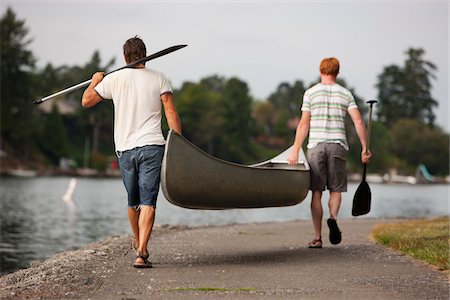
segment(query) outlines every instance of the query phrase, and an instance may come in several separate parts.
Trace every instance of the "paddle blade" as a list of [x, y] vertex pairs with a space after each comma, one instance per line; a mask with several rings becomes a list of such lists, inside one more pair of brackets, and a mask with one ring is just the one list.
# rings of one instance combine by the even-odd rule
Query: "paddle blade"
[[352, 214], [354, 216], [358, 216], [366, 214], [370, 212], [371, 204], [371, 193], [370, 188], [367, 182], [366, 181], [362, 181], [355, 193], [353, 201]]

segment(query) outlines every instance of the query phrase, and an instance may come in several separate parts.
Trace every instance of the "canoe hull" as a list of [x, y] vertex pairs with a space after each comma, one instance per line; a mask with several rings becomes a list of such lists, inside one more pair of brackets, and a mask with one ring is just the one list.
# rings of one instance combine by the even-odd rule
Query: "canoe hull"
[[192, 209], [219, 209], [277, 207], [295, 205], [304, 200], [309, 188], [309, 168], [276, 164], [268, 166], [245, 166], [224, 161], [213, 157], [194, 146], [181, 136], [171, 131], [168, 136], [162, 168], [161, 181], [162, 190], [167, 200], [175, 205]]

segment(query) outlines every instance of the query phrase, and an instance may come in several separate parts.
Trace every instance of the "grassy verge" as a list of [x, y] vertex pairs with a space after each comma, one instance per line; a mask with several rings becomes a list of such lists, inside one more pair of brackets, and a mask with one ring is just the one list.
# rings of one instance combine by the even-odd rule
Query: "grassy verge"
[[450, 241], [449, 232], [449, 217], [442, 217], [442, 218], [419, 220], [388, 224], [381, 224], [376, 226], [372, 231], [372, 235], [377, 242], [402, 252], [415, 258], [430, 264], [442, 271], [449, 271], [449, 245]]

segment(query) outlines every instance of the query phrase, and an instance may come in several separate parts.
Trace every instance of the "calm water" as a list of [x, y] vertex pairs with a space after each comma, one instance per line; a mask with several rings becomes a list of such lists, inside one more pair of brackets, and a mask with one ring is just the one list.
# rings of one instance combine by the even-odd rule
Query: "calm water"
[[[63, 197], [67, 192], [71, 178], [51, 177], [25, 179], [9, 178], [0, 178], [0, 207], [1, 233], [0, 240], [1, 262], [1, 273], [5, 274], [21, 268], [28, 267], [31, 261], [44, 259], [64, 250], [78, 248], [88, 243], [99, 240], [111, 235], [130, 234], [126, 210], [126, 194], [120, 179], [95, 179], [77, 178], [71, 202], [64, 201]], [[367, 215], [358, 218], [391, 218], [428, 217], [449, 215], [449, 197], [450, 185], [397, 185], [371, 184], [372, 196], [372, 211]], [[176, 207], [165, 200], [161, 191], [157, 211], [156, 224], [186, 225], [192, 226], [275, 221], [308, 220], [310, 216], [309, 206], [310, 196], [302, 203], [293, 207], [218, 211], [191, 210]], [[350, 184], [348, 192], [344, 194], [339, 218], [351, 218], [352, 199], [358, 184]], [[326, 203], [324, 199], [325, 216], [327, 216]]]

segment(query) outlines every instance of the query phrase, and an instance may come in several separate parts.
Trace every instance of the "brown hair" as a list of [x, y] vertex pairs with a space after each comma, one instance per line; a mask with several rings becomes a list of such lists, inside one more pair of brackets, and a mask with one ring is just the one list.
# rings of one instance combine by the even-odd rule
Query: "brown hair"
[[146, 57], [146, 47], [143, 41], [137, 36], [136, 35], [135, 37], [128, 39], [123, 46], [123, 50], [126, 62], [131, 63], [136, 61], [142, 58]]
[[338, 75], [340, 66], [339, 64], [339, 60], [336, 58], [332, 57], [330, 58], [326, 58], [321, 61], [320, 66], [320, 73], [326, 75], [331, 75], [335, 77]]

